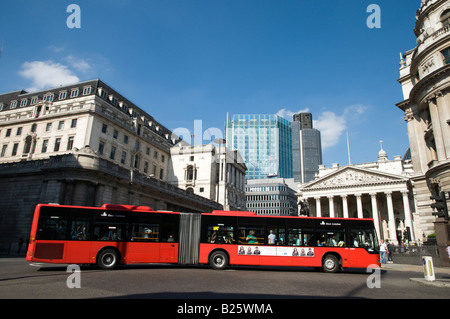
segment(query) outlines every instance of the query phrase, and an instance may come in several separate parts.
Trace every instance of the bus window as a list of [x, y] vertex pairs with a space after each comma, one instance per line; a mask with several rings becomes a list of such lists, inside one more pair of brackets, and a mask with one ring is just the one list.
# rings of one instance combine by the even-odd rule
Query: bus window
[[127, 232], [127, 224], [113, 221], [96, 221], [94, 228], [95, 240], [116, 241], [125, 241], [128, 239]]
[[180, 221], [179, 220], [179, 216], [174, 214], [161, 214], [160, 235], [160, 242], [178, 242], [179, 225]]
[[312, 229], [289, 228], [288, 228], [288, 245], [291, 246], [313, 246], [315, 245], [314, 240], [314, 233]]
[[132, 226], [132, 234], [131, 241], [144, 242], [158, 242], [159, 240], [159, 225], [157, 224], [137, 223], [133, 223]]
[[343, 247], [346, 245], [345, 236], [345, 230], [340, 228], [339, 229], [321, 230], [317, 230], [316, 234], [318, 239], [317, 242], [317, 246], [338, 247]]
[[364, 248], [370, 252], [377, 252], [378, 248], [378, 243], [377, 238], [375, 232], [373, 228], [351, 228], [350, 231], [351, 241], [350, 246], [357, 248]]
[[239, 244], [244, 244], [253, 245], [260, 244], [258, 245], [264, 244], [265, 241], [264, 228], [260, 227], [254, 227], [240, 226], [238, 232], [239, 230]]
[[208, 225], [207, 230], [207, 239], [208, 243], [223, 244], [233, 244], [235, 243], [234, 232], [234, 227], [232, 226], [227, 226], [223, 224], [219, 224], [217, 225]]
[[37, 229], [36, 239], [41, 240], [65, 240], [69, 234], [68, 232], [69, 220], [69, 212], [60, 210], [57, 208], [49, 208], [47, 209], [42, 209], [39, 219], [38, 230]]
[[[71, 231], [70, 235], [70, 239], [75, 240], [90, 240], [90, 231], [91, 219], [90, 217], [86, 217], [86, 213], [84, 211], [84, 215], [81, 211], [79, 214], [77, 210], [73, 211], [73, 212], [70, 229]], [[85, 216], [80, 216], [83, 215]]]

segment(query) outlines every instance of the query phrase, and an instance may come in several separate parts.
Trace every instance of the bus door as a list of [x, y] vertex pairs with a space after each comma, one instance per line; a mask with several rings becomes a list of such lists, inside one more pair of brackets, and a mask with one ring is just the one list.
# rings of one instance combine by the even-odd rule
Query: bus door
[[[348, 268], [348, 245], [346, 235], [346, 228], [343, 221], [321, 220], [316, 226], [317, 250], [321, 257], [328, 252], [332, 252], [336, 253], [341, 257], [343, 266]], [[320, 249], [321, 247], [326, 249]]]

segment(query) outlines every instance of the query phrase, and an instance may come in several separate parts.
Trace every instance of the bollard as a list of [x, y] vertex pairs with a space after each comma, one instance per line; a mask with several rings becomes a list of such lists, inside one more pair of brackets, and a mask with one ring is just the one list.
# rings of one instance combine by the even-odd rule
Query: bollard
[[424, 268], [424, 270], [425, 280], [430, 281], [434, 281], [435, 279], [435, 275], [434, 270], [432, 257], [428, 256], [424, 256], [422, 257], [422, 261]]

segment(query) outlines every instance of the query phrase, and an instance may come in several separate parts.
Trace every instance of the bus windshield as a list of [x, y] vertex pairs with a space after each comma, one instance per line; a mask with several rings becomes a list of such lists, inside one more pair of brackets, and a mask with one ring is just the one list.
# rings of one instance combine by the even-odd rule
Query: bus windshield
[[378, 253], [379, 251], [378, 241], [375, 230], [374, 228], [359, 227], [357, 228], [351, 228], [350, 231], [351, 240], [350, 247], [361, 248], [367, 249], [366, 250], [371, 253]]

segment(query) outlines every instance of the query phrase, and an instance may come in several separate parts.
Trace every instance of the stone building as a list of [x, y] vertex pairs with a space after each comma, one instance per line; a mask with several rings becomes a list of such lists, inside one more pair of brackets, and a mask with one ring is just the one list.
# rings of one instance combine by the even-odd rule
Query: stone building
[[37, 159], [44, 159], [55, 155], [70, 154], [74, 148], [80, 149], [88, 145], [101, 157], [109, 160], [123, 167], [137, 169], [138, 171], [161, 180], [165, 180], [170, 149], [178, 140], [170, 131], [148, 114], [99, 79], [31, 93], [21, 90], [0, 95], [0, 163]]
[[379, 239], [388, 239], [395, 243], [399, 243], [404, 239], [410, 241], [420, 241], [422, 232], [421, 226], [416, 219], [414, 212], [415, 206], [411, 191], [411, 185], [408, 179], [412, 173], [411, 164], [403, 162], [400, 156], [395, 156], [393, 160], [389, 160], [385, 151], [381, 149], [379, 153], [377, 162], [341, 166], [334, 164], [330, 169], [321, 164], [316, 180], [299, 186], [299, 201], [305, 203], [309, 210], [309, 216], [324, 217], [357, 218], [373, 218]]
[[416, 21], [414, 32], [417, 38], [417, 46], [403, 54], [400, 61], [400, 77], [398, 81], [402, 87], [404, 100], [396, 105], [404, 112], [408, 131], [414, 174], [411, 178], [414, 194], [417, 204], [417, 212], [426, 234], [438, 233], [438, 244], [441, 255], [445, 254], [445, 248], [450, 237], [450, 226], [443, 220], [437, 222], [433, 215], [431, 195], [435, 196], [442, 192], [450, 193], [450, 0], [422, 0], [420, 7], [416, 14]]
[[183, 190], [166, 182], [171, 148], [180, 141], [178, 137], [137, 106], [99, 79], [31, 93], [21, 90], [0, 95], [0, 252], [8, 251], [20, 237], [26, 238], [29, 234], [34, 208], [38, 203], [53, 203], [86, 206], [100, 206], [105, 203], [149, 206], [154, 209], [190, 212], [210, 212], [215, 209], [224, 209], [216, 202]]
[[216, 146], [212, 144], [207, 145], [196, 145], [192, 146], [188, 145], [172, 147], [171, 152], [168, 176], [168, 182], [190, 192], [217, 202], [224, 206], [225, 210], [245, 210], [245, 173], [247, 168], [238, 150], [231, 151], [223, 145]]

